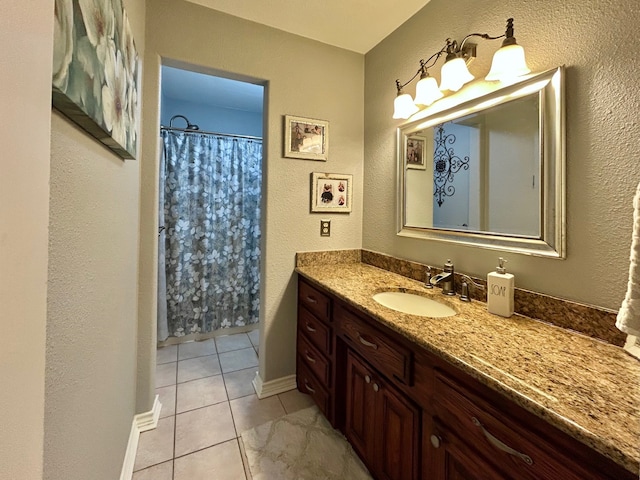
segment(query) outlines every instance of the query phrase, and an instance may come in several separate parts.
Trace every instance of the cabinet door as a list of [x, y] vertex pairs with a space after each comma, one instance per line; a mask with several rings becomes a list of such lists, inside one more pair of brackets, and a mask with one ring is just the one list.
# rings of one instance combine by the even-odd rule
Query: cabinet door
[[345, 435], [365, 464], [371, 469], [370, 461], [373, 457], [373, 439], [377, 429], [374, 424], [375, 400], [375, 393], [372, 387], [372, 370], [349, 352], [347, 356], [346, 397]]
[[389, 385], [385, 385], [377, 377], [373, 384], [373, 389], [376, 395], [376, 413], [375, 417], [376, 443], [374, 450], [374, 456], [378, 478], [386, 480], [396, 480], [417, 479], [419, 470], [418, 461], [418, 453], [420, 425], [420, 412], [406, 397]]
[[417, 478], [418, 470], [418, 452], [420, 424], [420, 414], [418, 409], [393, 387], [385, 382], [377, 372], [349, 350], [347, 354], [347, 371], [345, 435], [375, 478], [381, 480], [405, 480]]

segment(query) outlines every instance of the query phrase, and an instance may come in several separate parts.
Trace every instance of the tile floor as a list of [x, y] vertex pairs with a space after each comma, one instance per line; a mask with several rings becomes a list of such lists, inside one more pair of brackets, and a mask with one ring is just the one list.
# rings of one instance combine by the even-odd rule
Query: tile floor
[[252, 332], [219, 337], [209, 340], [159, 348], [157, 352], [156, 391], [163, 406], [157, 428], [141, 434], [135, 463], [133, 480], [251, 480], [238, 436], [244, 431], [274, 419], [312, 405], [311, 398], [294, 390], [262, 400], [258, 399], [251, 384], [258, 366], [258, 330]]

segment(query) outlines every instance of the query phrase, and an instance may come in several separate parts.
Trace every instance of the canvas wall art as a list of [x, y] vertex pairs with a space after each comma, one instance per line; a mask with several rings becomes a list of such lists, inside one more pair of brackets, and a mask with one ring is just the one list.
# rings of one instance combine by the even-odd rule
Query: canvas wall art
[[55, 0], [53, 73], [52, 80], [52, 102], [54, 107], [101, 142], [125, 159], [134, 159], [137, 153], [139, 113], [138, 99], [139, 69], [139, 60], [127, 15], [120, 0]]

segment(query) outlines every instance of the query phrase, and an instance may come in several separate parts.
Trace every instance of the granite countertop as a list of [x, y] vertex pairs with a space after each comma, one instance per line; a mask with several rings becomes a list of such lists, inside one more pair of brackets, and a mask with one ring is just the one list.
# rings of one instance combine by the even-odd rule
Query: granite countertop
[[[503, 318], [488, 313], [484, 302], [463, 302], [456, 298], [442, 296], [440, 288], [426, 289], [420, 282], [362, 263], [337, 264], [296, 267], [298, 273], [422, 347], [461, 369], [514, 401], [522, 407], [621, 465], [631, 472], [638, 473], [640, 462], [640, 415], [638, 407], [640, 388], [640, 362], [620, 348], [589, 337], [519, 315]], [[452, 317], [429, 318], [401, 313], [382, 306], [372, 299], [373, 294], [395, 288], [413, 290], [422, 295], [429, 296], [452, 307], [458, 314]]]

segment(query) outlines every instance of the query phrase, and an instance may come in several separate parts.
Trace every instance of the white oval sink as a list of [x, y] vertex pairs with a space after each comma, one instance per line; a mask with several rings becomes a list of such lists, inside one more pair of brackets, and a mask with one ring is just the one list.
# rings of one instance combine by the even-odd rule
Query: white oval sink
[[456, 311], [447, 305], [423, 296], [405, 292], [389, 291], [378, 293], [373, 295], [373, 299], [380, 304], [388, 308], [405, 313], [422, 316], [434, 317], [438, 318], [443, 317], [447, 317], [456, 315]]

